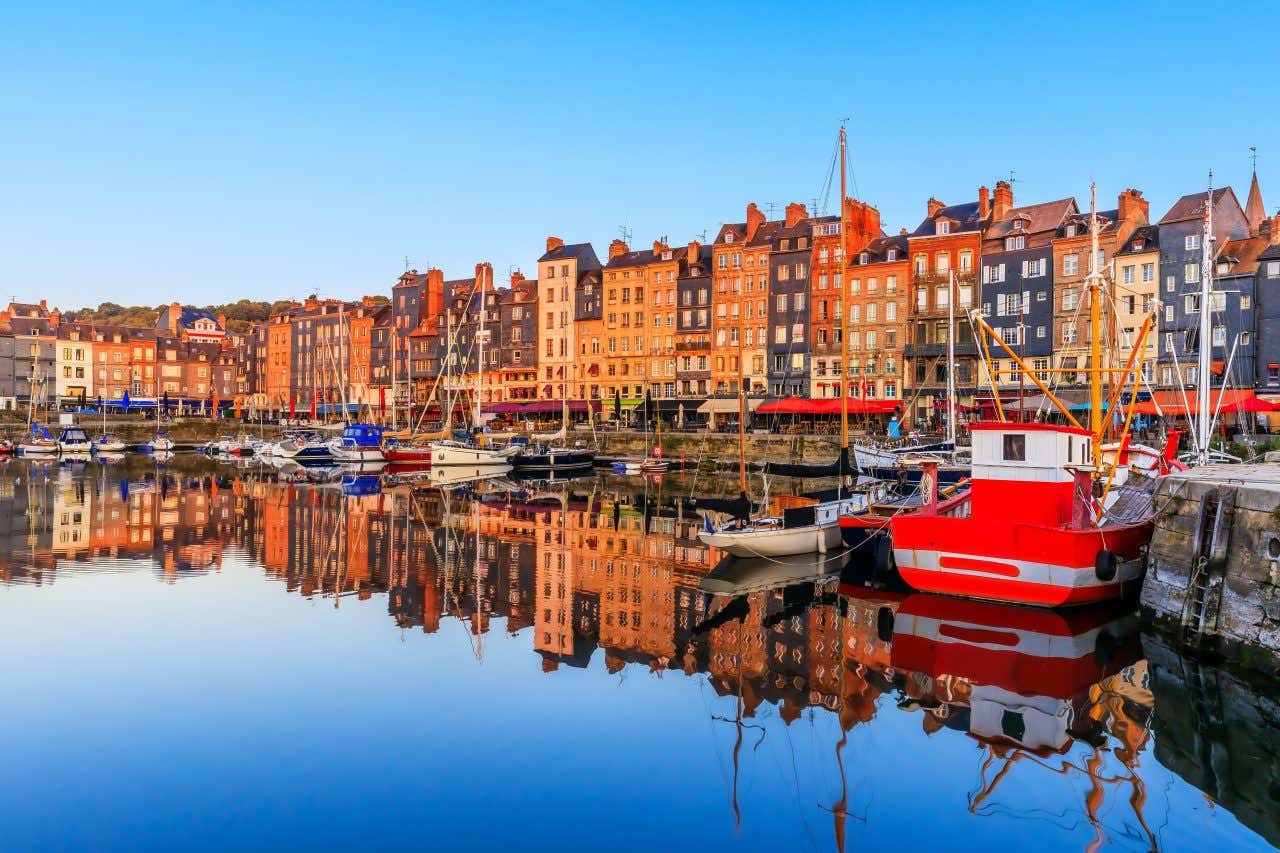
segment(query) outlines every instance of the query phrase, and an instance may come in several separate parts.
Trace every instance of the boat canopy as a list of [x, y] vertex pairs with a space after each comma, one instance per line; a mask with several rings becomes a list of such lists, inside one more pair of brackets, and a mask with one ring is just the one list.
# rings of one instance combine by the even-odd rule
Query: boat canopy
[[353, 424], [347, 426], [343, 432], [343, 439], [348, 440], [359, 446], [377, 446], [381, 444], [384, 430], [379, 426], [370, 424]]

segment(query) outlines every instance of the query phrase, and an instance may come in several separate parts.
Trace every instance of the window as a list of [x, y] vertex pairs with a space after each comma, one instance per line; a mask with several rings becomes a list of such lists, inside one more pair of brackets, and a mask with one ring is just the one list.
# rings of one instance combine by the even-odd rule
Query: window
[[887, 251], [886, 259], [889, 261], [896, 261], [898, 256], [897, 253], [897, 249], [892, 249], [892, 248]]
[[940, 252], [935, 255], [935, 269], [937, 274], [945, 274], [949, 272], [950, 268], [950, 255], [946, 252]]
[[945, 235], [950, 234], [950, 228], [951, 222], [943, 220], [936, 223], [936, 233], [939, 235]]
[[1239, 305], [1241, 310], [1251, 310], [1251, 296], [1248, 294], [1240, 294]]
[[915, 274], [918, 276], [924, 276], [927, 272], [927, 257], [923, 254], [916, 254], [914, 261]]
[[1133, 265], [1127, 265], [1123, 267], [1122, 275], [1123, 283], [1126, 284], [1133, 284], [1135, 280], [1135, 269]]
[[885, 322], [895, 322], [897, 318], [897, 303], [891, 301], [886, 303], [885, 308]]
[[1185, 250], [1189, 251], [1201, 249], [1201, 234], [1190, 234], [1185, 236], [1184, 245]]
[[1077, 330], [1075, 324], [1065, 324], [1062, 329], [1062, 343], [1068, 345], [1074, 345], [1078, 340]]
[[1154, 279], [1154, 263], [1144, 263], [1142, 266], [1142, 276], [1141, 280], [1145, 283], [1151, 283]]
[[1226, 327], [1219, 325], [1215, 325], [1212, 329], [1212, 345], [1216, 347], [1224, 347], [1226, 344]]
[[1189, 294], [1184, 297], [1184, 311], [1188, 314], [1194, 314], [1199, 313], [1200, 307], [1200, 296], [1197, 294]]
[[1166, 290], [1171, 293], [1175, 291], [1176, 287], [1176, 276], [1171, 274], [1166, 276]]
[[971, 272], [973, 268], [973, 253], [967, 250], [961, 252], [959, 256], [959, 267], [961, 272]]
[[1079, 257], [1077, 253], [1068, 254], [1063, 257], [1063, 267], [1062, 271], [1064, 276], [1074, 276], [1079, 274]]
[[1003, 436], [1003, 460], [1021, 462], [1026, 460], [1026, 438], [1025, 434], [1007, 434]]
[[1010, 236], [1005, 239], [1005, 251], [1012, 251], [1025, 249], [1025, 235], [1018, 235], [1014, 236]]
[[1067, 290], [1063, 292], [1062, 303], [1062, 307], [1064, 311], [1073, 311], [1078, 307], [1079, 301], [1079, 295], [1077, 291], [1073, 290]]
[[1268, 278], [1276, 278], [1280, 277], [1280, 261], [1267, 261], [1266, 274]]
[[1200, 281], [1200, 268], [1198, 263], [1187, 263], [1184, 267], [1184, 281], [1188, 283], [1196, 283]]

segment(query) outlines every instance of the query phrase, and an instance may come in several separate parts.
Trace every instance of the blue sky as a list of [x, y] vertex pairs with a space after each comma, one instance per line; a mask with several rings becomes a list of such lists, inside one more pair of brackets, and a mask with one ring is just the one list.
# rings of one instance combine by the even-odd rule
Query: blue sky
[[1179, 194], [1202, 190], [1210, 166], [1243, 197], [1249, 177], [1249, 145], [1259, 146], [1259, 173], [1270, 211], [1280, 202], [1280, 125], [1274, 56], [1260, 36], [1280, 26], [1276, 4], [1074, 5], [1069, 14], [1042, 11], [1037, 4], [828, 4], [370, 4], [70, 4], [12, 6], [0, 31], [0, 176], [0, 295], [61, 304], [196, 302], [387, 292], [408, 255], [413, 266], [467, 275], [478, 260], [530, 272], [548, 233], [605, 247], [625, 224], [639, 246], [663, 235], [678, 243], [742, 218], [745, 205], [809, 200], [821, 194], [838, 121], [848, 116], [857, 193], [880, 208], [887, 231], [916, 226], [929, 195], [958, 202], [1014, 170], [1019, 203], [1076, 195], [1084, 205], [1092, 178], [1107, 201], [1128, 185], [1144, 189], [1157, 218]]

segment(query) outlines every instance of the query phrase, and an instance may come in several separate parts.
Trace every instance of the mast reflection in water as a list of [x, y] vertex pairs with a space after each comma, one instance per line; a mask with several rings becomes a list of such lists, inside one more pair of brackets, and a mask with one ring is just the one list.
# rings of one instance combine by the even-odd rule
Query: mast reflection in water
[[0, 733], [0, 848], [359, 848], [467, 842], [488, 847], [658, 849], [854, 849], [875, 844], [914, 850], [948, 840], [994, 848], [1101, 849], [1265, 848], [1280, 838], [1275, 816], [1280, 774], [1274, 689], [1181, 659], [1121, 609], [1092, 609], [1060, 614], [925, 596], [862, 581], [858, 556], [722, 562], [695, 538], [702, 519], [682, 509], [690, 485], [648, 481], [635, 494], [590, 478], [539, 490], [500, 479], [442, 490], [358, 476], [327, 484], [283, 483], [258, 473], [136, 463], [73, 468], [12, 462], [0, 468], [0, 636], [6, 656], [5, 726]]

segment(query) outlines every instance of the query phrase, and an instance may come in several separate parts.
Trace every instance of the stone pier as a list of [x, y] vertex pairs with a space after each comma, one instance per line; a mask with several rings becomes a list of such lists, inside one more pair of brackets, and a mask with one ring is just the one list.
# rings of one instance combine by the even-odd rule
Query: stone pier
[[1163, 478], [1157, 498], [1156, 526], [1149, 553], [1142, 598], [1143, 610], [1165, 629], [1175, 643], [1193, 651], [1218, 655], [1264, 672], [1280, 673], [1280, 464], [1209, 466]]

